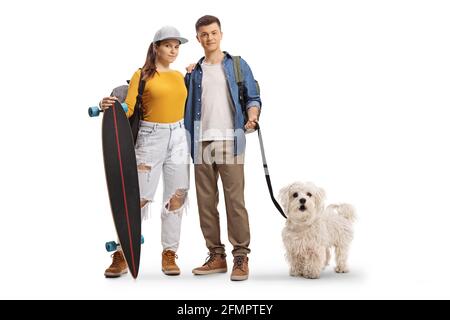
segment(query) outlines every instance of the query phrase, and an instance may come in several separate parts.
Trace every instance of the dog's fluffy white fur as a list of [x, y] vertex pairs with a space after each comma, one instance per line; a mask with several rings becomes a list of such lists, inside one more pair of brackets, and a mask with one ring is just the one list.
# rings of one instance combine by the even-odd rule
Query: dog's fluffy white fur
[[290, 266], [290, 275], [313, 279], [319, 278], [322, 270], [329, 264], [331, 247], [335, 248], [336, 265], [335, 270], [338, 274], [348, 272], [347, 260], [350, 244], [353, 238], [353, 223], [356, 217], [353, 207], [347, 204], [330, 205], [324, 209], [325, 191], [311, 183], [296, 182], [282, 189], [280, 193], [279, 198], [287, 217], [287, 221], [282, 233], [287, 259]]

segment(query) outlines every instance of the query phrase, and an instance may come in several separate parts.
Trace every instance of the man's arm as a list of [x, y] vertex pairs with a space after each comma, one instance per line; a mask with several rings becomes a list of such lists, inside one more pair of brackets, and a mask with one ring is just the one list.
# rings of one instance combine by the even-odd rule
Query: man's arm
[[248, 130], [252, 130], [256, 129], [260, 114], [261, 110], [261, 102], [259, 90], [258, 86], [253, 76], [251, 69], [245, 60], [241, 59], [241, 67], [243, 72], [244, 78], [244, 95], [246, 99], [246, 108], [248, 117], [248, 121], [244, 127]]
[[189, 89], [190, 80], [191, 76], [191, 72], [187, 72], [184, 78], [186, 88]]

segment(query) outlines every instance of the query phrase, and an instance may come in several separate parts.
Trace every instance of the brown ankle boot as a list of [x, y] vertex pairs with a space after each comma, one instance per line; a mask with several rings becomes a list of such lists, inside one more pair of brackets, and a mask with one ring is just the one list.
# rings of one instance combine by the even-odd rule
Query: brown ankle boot
[[164, 250], [162, 253], [162, 270], [164, 274], [169, 275], [178, 275], [180, 274], [180, 270], [175, 261], [176, 258], [178, 258], [174, 251], [168, 250]]
[[233, 281], [238, 281], [247, 280], [249, 275], [248, 258], [245, 256], [236, 256], [234, 259], [233, 272], [232, 270], [231, 279]]
[[112, 254], [113, 261], [109, 268], [105, 270], [104, 274], [106, 278], [116, 278], [128, 272], [127, 264], [123, 254], [122, 251], [117, 251]]
[[210, 253], [207, 262], [203, 264], [203, 266], [196, 268], [192, 270], [192, 273], [196, 275], [204, 275], [216, 273], [226, 273], [227, 271], [226, 254]]

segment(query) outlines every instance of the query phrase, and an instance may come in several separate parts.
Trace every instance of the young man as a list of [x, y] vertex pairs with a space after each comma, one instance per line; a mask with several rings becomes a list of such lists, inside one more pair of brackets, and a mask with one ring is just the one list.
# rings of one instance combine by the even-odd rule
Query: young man
[[220, 239], [219, 213], [217, 208], [219, 197], [217, 182], [220, 175], [222, 181], [227, 214], [228, 237], [233, 247], [234, 264], [230, 280], [246, 280], [249, 274], [248, 259], [250, 236], [248, 217], [244, 199], [244, 172], [245, 130], [251, 130], [256, 128], [261, 105], [258, 89], [250, 68], [242, 58], [240, 63], [244, 82], [244, 91], [245, 109], [249, 118], [246, 124], [239, 97], [239, 91], [235, 76], [232, 56], [226, 52], [222, 52], [220, 45], [223, 36], [219, 19], [213, 16], [203, 16], [196, 23], [197, 39], [204, 49], [205, 56], [196, 65], [192, 72], [187, 74], [185, 79], [188, 91], [185, 113], [185, 126], [190, 134], [191, 153], [194, 163], [197, 198], [201, 228], [209, 251], [209, 257], [206, 263], [192, 271], [197, 275], [203, 275], [227, 271], [225, 248]]

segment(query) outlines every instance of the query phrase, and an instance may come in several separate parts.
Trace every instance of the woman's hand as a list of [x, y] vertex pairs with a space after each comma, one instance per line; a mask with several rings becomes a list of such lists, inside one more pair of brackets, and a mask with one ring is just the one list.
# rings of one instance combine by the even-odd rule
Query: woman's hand
[[112, 97], [105, 97], [100, 101], [99, 105], [100, 109], [104, 111], [114, 105], [115, 101], [118, 101], [118, 98], [114, 96]]
[[196, 64], [194, 63], [193, 63], [188, 66], [186, 68], [187, 73], [192, 73], [192, 72], [195, 68]]

